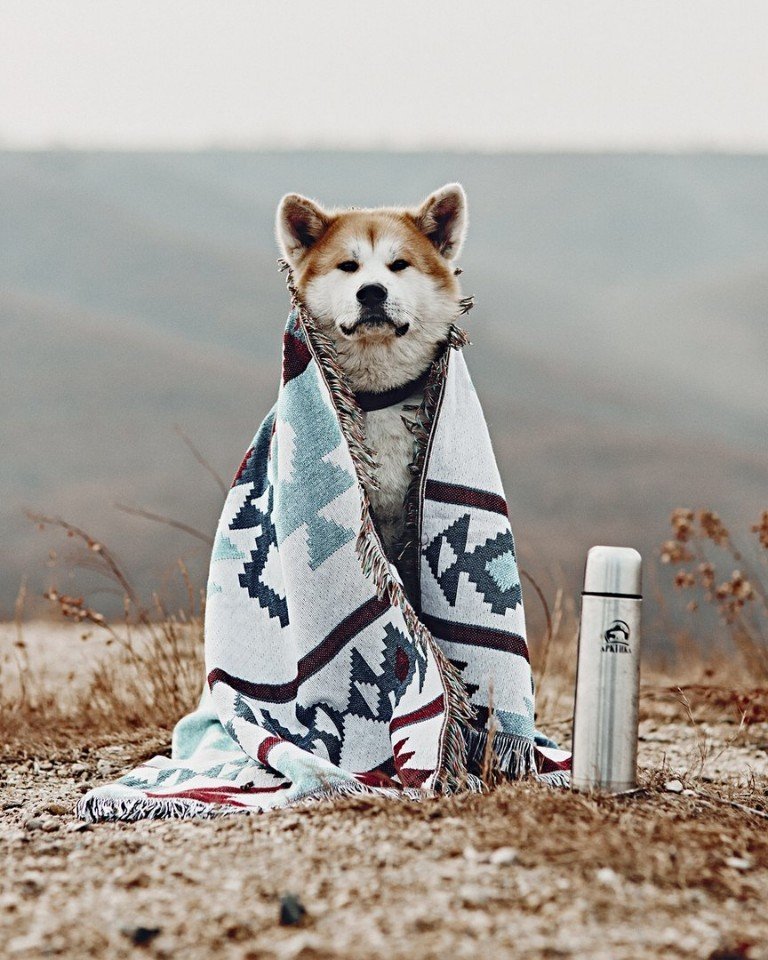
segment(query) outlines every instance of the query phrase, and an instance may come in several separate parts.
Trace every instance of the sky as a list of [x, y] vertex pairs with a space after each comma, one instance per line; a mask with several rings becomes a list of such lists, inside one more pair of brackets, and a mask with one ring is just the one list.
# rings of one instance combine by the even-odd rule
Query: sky
[[113, 149], [230, 147], [433, 148], [489, 150], [768, 150], [768, 2], [762, 0], [363, 0], [0, 0], [0, 148], [68, 147]]

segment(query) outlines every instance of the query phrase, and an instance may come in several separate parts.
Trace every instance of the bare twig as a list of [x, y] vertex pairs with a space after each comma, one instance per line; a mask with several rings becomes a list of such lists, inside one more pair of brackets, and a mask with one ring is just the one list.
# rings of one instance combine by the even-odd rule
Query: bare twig
[[488, 722], [486, 730], [486, 740], [481, 769], [481, 779], [484, 784], [491, 785], [497, 781], [499, 773], [498, 768], [498, 761], [493, 749], [495, 736], [498, 729], [498, 722], [493, 707], [494, 702], [493, 689], [493, 682], [490, 680], [488, 694]]
[[212, 547], [214, 540], [210, 536], [199, 530], [183, 522], [141, 508], [119, 503], [114, 503], [114, 507], [119, 510], [130, 515], [137, 516], [150, 520], [161, 523], [182, 531], [204, 542]]
[[541, 603], [545, 616], [547, 627], [547, 631], [545, 639], [545, 649], [551, 639], [552, 635], [552, 620], [549, 607], [543, 593], [535, 579], [526, 570], [520, 569], [520, 575], [528, 580], [533, 587]]
[[14, 621], [16, 633], [16, 645], [21, 648], [24, 648], [23, 631], [23, 613], [26, 600], [27, 592], [26, 578], [23, 578], [21, 583], [19, 589], [14, 606]]
[[677, 687], [678, 701], [684, 708], [688, 719], [694, 730], [696, 741], [697, 750], [699, 755], [699, 767], [697, 778], [701, 777], [710, 755], [710, 745], [707, 736], [701, 731], [698, 723], [694, 716], [690, 702], [681, 687]]
[[52, 517], [27, 511], [26, 515], [31, 521], [40, 525], [49, 525], [58, 527], [66, 531], [69, 536], [77, 538], [84, 542], [90, 551], [99, 555], [110, 574], [117, 581], [136, 608], [141, 612], [141, 605], [138, 597], [131, 583], [121, 569], [111, 551], [81, 528], [58, 517]]
[[563, 592], [562, 588], [558, 588], [556, 595], [554, 609], [554, 615], [551, 620], [548, 620], [548, 626], [547, 631], [543, 645], [543, 650], [540, 667], [538, 673], [538, 680], [539, 690], [543, 687], [549, 672], [551, 654], [554, 638], [558, 631], [562, 620], [562, 606]]
[[16, 640], [14, 644], [14, 656], [16, 663], [20, 693], [20, 705], [25, 705], [27, 701], [27, 691], [26, 676], [28, 668], [28, 660], [26, 646], [23, 635], [23, 615], [27, 592], [26, 577], [21, 582], [14, 607], [14, 618], [16, 633]]
[[739, 802], [704, 793], [698, 790], [692, 790], [694, 794], [710, 804], [720, 804], [730, 806], [744, 812], [764, 819], [768, 819], [768, 812], [760, 810]]
[[223, 494], [227, 494], [228, 486], [222, 477], [204, 456], [191, 439], [181, 428], [177, 423], [174, 428], [177, 434], [185, 444], [198, 462], [213, 478], [220, 488]]

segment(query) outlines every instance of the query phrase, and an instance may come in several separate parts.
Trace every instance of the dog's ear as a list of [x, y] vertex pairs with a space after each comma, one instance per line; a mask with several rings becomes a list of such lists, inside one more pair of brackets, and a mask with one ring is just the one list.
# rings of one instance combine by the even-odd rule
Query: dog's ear
[[287, 194], [282, 199], [278, 207], [276, 219], [276, 233], [279, 246], [291, 267], [298, 266], [308, 251], [322, 236], [328, 228], [330, 221], [329, 215], [318, 205], [309, 199], [297, 194]]
[[461, 184], [453, 183], [444, 186], [430, 195], [413, 214], [417, 226], [431, 241], [443, 257], [450, 260], [458, 257], [465, 238], [468, 220], [466, 196]]

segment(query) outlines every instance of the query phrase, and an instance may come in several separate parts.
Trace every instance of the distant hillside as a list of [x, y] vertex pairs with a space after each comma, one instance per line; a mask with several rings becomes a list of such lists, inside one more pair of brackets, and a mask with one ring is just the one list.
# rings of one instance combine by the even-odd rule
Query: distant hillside
[[46, 576], [47, 549], [56, 539], [36, 534], [21, 514], [22, 506], [68, 516], [114, 544], [145, 590], [156, 584], [184, 553], [202, 575], [206, 548], [171, 529], [115, 512], [113, 501], [137, 503], [211, 532], [221, 494], [172, 430], [179, 423], [223, 475], [230, 476], [262, 415], [275, 398], [280, 336], [288, 303], [272, 237], [273, 211], [281, 193], [296, 189], [337, 205], [413, 202], [444, 181], [460, 178], [469, 193], [471, 222], [462, 281], [478, 302], [467, 323], [474, 342], [467, 355], [493, 431], [525, 566], [544, 580], [576, 582], [585, 549], [594, 542], [627, 542], [649, 553], [666, 533], [666, 514], [677, 504], [707, 504], [743, 524], [768, 504], [768, 158], [707, 156], [505, 156], [353, 153], [17, 154], [0, 154], [0, 314], [2, 325], [0, 508], [4, 551], [0, 580], [1, 610], [8, 612], [23, 575], [35, 590]]

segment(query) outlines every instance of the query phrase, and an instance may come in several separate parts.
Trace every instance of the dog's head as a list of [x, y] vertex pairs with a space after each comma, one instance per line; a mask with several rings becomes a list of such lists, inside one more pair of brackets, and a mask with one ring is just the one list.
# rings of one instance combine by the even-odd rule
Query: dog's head
[[449, 184], [432, 194], [417, 209], [387, 208], [328, 211], [306, 198], [293, 193], [283, 197], [277, 212], [277, 237], [286, 259], [294, 272], [297, 288], [307, 308], [346, 356], [384, 352], [392, 363], [412, 367], [428, 363], [436, 345], [444, 341], [459, 311], [460, 287], [453, 268], [465, 236], [467, 218], [465, 193], [459, 184]]

